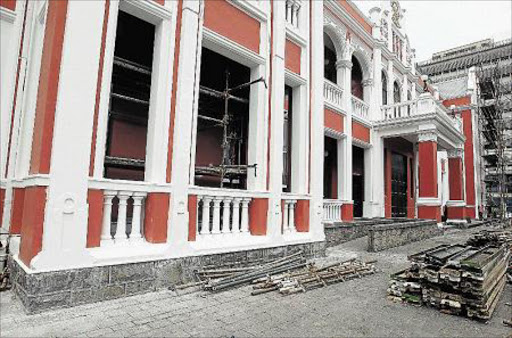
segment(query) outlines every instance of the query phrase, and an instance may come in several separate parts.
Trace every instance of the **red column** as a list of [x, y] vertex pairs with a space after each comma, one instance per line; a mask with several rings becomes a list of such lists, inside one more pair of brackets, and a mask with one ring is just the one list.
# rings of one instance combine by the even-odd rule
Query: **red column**
[[437, 138], [436, 133], [433, 131], [419, 135], [418, 157], [419, 163], [419, 189], [418, 212], [418, 217], [426, 219], [436, 219], [439, 223], [441, 220], [441, 211], [439, 202], [436, 200], [438, 196], [437, 156]]
[[447, 203], [447, 215], [449, 220], [464, 220], [466, 215], [465, 210], [464, 191], [463, 168], [462, 149], [454, 149], [448, 151], [448, 163], [449, 185], [450, 194], [449, 195], [449, 200]]

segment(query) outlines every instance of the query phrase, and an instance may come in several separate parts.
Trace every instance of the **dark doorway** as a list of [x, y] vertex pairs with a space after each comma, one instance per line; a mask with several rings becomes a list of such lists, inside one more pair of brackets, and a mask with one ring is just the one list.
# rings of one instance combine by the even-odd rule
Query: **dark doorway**
[[392, 153], [392, 164], [391, 187], [392, 202], [391, 213], [392, 217], [407, 217], [407, 160], [406, 156], [400, 154]]
[[337, 184], [338, 186], [337, 179], [338, 181], [337, 172], [337, 140], [329, 137], [325, 137], [324, 168], [324, 198], [329, 199], [337, 199]]
[[353, 214], [354, 217], [363, 217], [364, 186], [364, 149], [357, 147], [353, 146], [352, 151], [353, 166], [352, 185], [352, 196], [354, 201]]

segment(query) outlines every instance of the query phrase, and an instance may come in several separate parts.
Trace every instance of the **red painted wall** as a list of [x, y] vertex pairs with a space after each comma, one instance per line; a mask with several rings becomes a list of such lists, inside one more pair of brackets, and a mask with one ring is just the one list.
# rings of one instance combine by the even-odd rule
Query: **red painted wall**
[[249, 227], [251, 235], [259, 235], [263, 236], [266, 235], [267, 225], [267, 217], [269, 200], [265, 198], [254, 198], [249, 205]]
[[338, 2], [347, 12], [347, 13], [359, 23], [363, 29], [371, 35], [372, 33], [372, 25], [363, 18], [352, 6], [352, 5], [345, 0], [339, 0]]
[[330, 128], [339, 132], [344, 132], [344, 117], [341, 115], [325, 107], [324, 112], [324, 123], [325, 127]]
[[247, 14], [224, 0], [220, 0], [216, 1], [205, 1], [204, 26], [249, 49], [259, 54], [260, 34], [260, 23], [258, 21]]
[[25, 188], [13, 188], [13, 197], [11, 210], [10, 231], [11, 234], [20, 234], [21, 232], [25, 199]]
[[43, 224], [44, 220], [44, 215], [46, 203], [46, 187], [36, 187], [29, 187], [25, 189], [24, 204], [28, 207], [23, 209], [21, 233], [20, 251], [19, 256], [21, 260], [25, 265], [30, 266], [31, 259], [41, 251], [42, 247]]
[[65, 28], [68, 0], [60, 1], [49, 1], [41, 63], [41, 69], [37, 99], [32, 148], [30, 173], [35, 174], [39, 173], [48, 174], [50, 169], [51, 154], [53, 134], [54, 120], [59, 83], [60, 67]]
[[285, 67], [289, 70], [295, 73], [300, 75], [301, 71], [301, 47], [287, 39], [285, 46]]
[[5, 189], [1, 188], [0, 189], [0, 226], [3, 226], [2, 221], [3, 223], [3, 214], [5, 199]]
[[170, 195], [167, 193], [149, 193], [146, 200], [145, 215], [145, 223], [144, 232], [146, 240], [151, 243], [165, 243], [167, 239], [167, 225], [170, 200]]
[[188, 241], [194, 241], [196, 240], [197, 228], [197, 206], [198, 200], [197, 195], [189, 195], [188, 200], [189, 223], [189, 225]]
[[370, 143], [370, 129], [357, 122], [353, 121], [352, 122], [352, 137], [368, 143]]
[[450, 200], [462, 200], [464, 195], [463, 194], [463, 182], [462, 171], [463, 173], [462, 158], [448, 158], [449, 176], [449, 182]]
[[97, 190], [89, 189], [87, 198], [89, 214], [88, 215], [88, 221], [87, 242], [86, 246], [89, 248], [94, 247], [99, 247], [100, 245], [102, 227], [103, 213], [103, 205], [104, 195], [102, 190]]
[[343, 204], [341, 210], [342, 218], [343, 222], [352, 222], [353, 220], [353, 204]]
[[16, 0], [0, 0], [0, 7], [3, 7], [7, 9], [12, 10], [14, 11], [16, 8]]
[[298, 200], [295, 209], [295, 218], [296, 228], [297, 232], [309, 232], [310, 223], [309, 219], [310, 215], [309, 211], [310, 201], [308, 200]]
[[[466, 139], [464, 146], [464, 161], [466, 180], [466, 203], [470, 206], [474, 206], [476, 202], [475, 179], [474, 157], [473, 146], [473, 135], [472, 114], [470, 109], [462, 111], [461, 113], [463, 125], [463, 132]], [[471, 105], [471, 98], [467, 96], [464, 97], [446, 100], [442, 102], [446, 107], [450, 107], [451, 105], [460, 106]], [[475, 218], [475, 212], [473, 209], [467, 217]]]
[[420, 142], [418, 154], [419, 158], [419, 197], [437, 197], [438, 193], [437, 180], [437, 143], [432, 141], [428, 141], [426, 142]]

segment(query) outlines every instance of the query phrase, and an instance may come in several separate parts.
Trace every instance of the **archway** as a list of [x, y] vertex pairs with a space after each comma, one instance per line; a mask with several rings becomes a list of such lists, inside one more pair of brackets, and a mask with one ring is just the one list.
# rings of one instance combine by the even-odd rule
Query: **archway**
[[324, 32], [323, 37], [324, 35], [324, 78], [336, 84], [337, 82], [337, 74], [336, 63], [337, 59], [336, 50], [335, 46], [332, 40], [327, 33]]

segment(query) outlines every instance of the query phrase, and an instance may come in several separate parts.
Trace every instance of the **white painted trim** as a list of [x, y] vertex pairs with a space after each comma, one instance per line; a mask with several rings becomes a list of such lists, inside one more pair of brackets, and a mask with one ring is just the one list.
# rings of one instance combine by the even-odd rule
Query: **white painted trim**
[[419, 206], [440, 206], [442, 205], [442, 201], [437, 197], [418, 197], [416, 201], [416, 205]]
[[286, 38], [292, 42], [296, 43], [297, 44], [301, 47], [306, 47], [308, 43], [307, 39], [303, 37], [304, 36], [296, 31], [298, 30], [290, 28], [287, 24], [286, 29]]
[[347, 136], [344, 132], [340, 132], [331, 128], [325, 127], [324, 128], [324, 132], [325, 136], [326, 136], [339, 140], [346, 138]]
[[0, 21], [4, 21], [12, 24], [13, 23], [15, 22], [16, 18], [17, 15], [15, 11], [10, 10], [3, 7], [0, 7]]
[[101, 178], [91, 178], [88, 182], [89, 189], [106, 190], [124, 190], [140, 192], [172, 192], [172, 185], [165, 183], [157, 183], [140, 181], [118, 180], [109, 179]]
[[245, 13], [260, 22], [266, 22], [267, 20], [267, 14], [260, 8], [250, 1], [236, 0], [228, 0], [228, 3], [232, 5]]
[[285, 83], [288, 85], [293, 87], [298, 86], [305, 85], [307, 84], [307, 80], [303, 77], [287, 69], [285, 69]]
[[332, 111], [344, 117], [348, 116], [347, 115], [347, 112], [340, 107], [330, 103], [324, 100], [324, 108], [327, 108]]
[[34, 186], [49, 186], [50, 182], [50, 176], [45, 174], [39, 174], [35, 175], [32, 175], [27, 177], [23, 179], [16, 180], [12, 180], [12, 187], [15, 188], [24, 188]]
[[368, 149], [372, 148], [372, 145], [369, 143], [359, 139], [352, 137], [352, 142], [353, 146], [356, 146], [364, 149]]
[[119, 4], [119, 9], [137, 17], [145, 21], [147, 21], [153, 24], [158, 25], [160, 21], [171, 20], [172, 18], [172, 11], [164, 6], [159, 5], [156, 1], [152, 0], [122, 0]]

